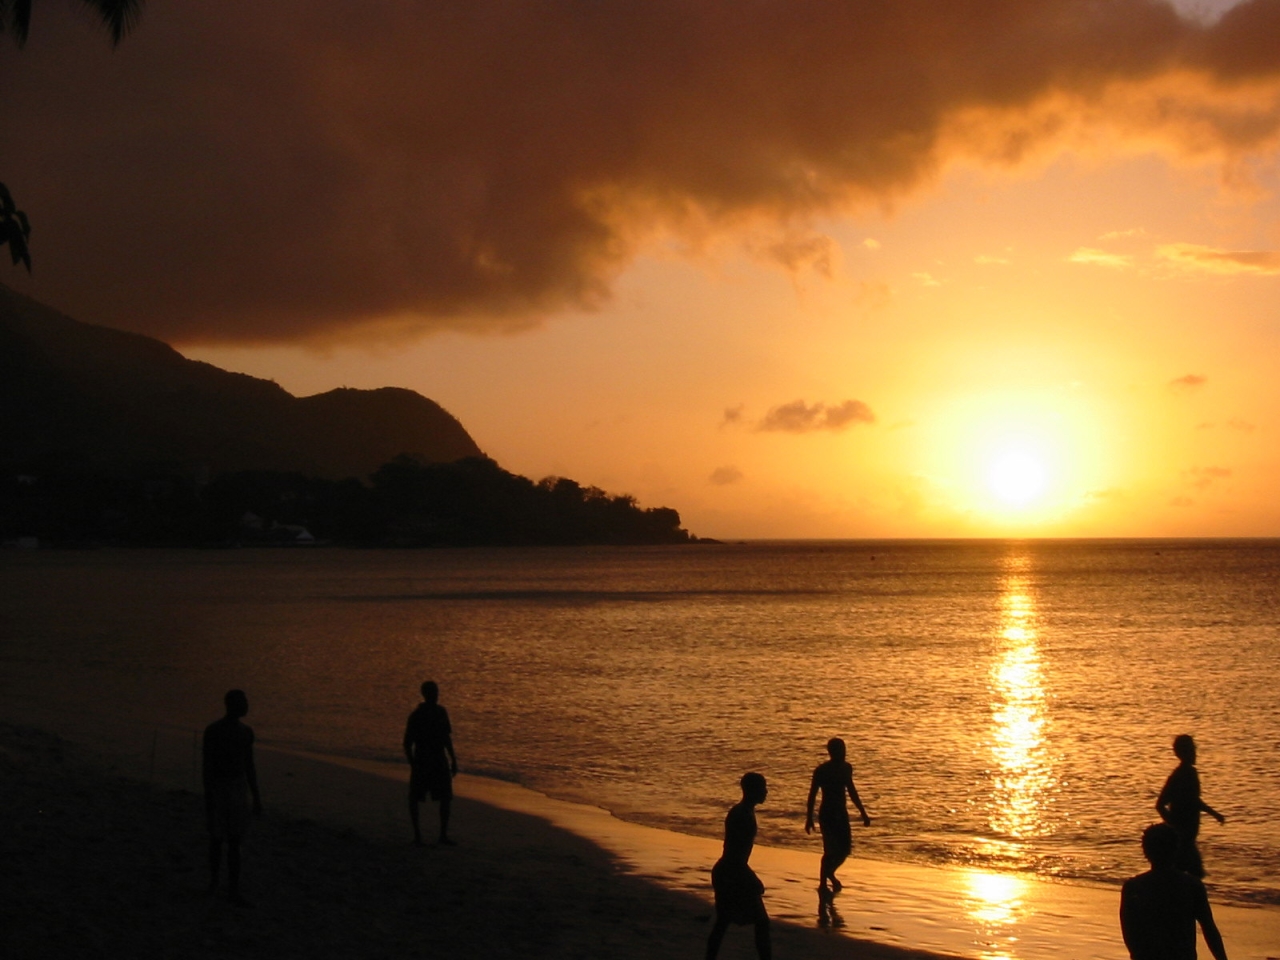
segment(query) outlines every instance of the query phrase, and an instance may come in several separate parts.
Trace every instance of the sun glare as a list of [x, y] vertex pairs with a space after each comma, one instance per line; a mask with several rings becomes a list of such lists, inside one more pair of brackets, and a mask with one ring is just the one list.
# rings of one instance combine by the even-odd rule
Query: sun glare
[[1046, 488], [1046, 471], [1041, 461], [1033, 455], [1019, 451], [1001, 453], [991, 464], [988, 475], [988, 483], [991, 490], [1002, 503], [1014, 507], [1030, 506], [1042, 497]]

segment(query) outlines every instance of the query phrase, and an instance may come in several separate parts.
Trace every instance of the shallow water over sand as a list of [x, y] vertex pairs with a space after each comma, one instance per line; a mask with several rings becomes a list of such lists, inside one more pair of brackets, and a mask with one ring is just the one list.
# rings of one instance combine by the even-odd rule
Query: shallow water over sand
[[1205, 798], [1229, 818], [1224, 828], [1206, 820], [1200, 841], [1217, 897], [1280, 903], [1280, 844], [1271, 828], [1280, 818], [1280, 704], [1272, 688], [1280, 674], [1280, 544], [1271, 541], [752, 544], [714, 547], [403, 552], [177, 552], [7, 553], [0, 556], [0, 693], [137, 727], [138, 753], [188, 763], [192, 733], [214, 716], [225, 688], [243, 685], [254, 703], [250, 719], [264, 741], [367, 759], [393, 759], [420, 678], [440, 680], [464, 770], [518, 781], [550, 794], [604, 806], [626, 819], [705, 836], [715, 836], [742, 771], [757, 768], [770, 779], [770, 803], [760, 810], [762, 843], [811, 848], [801, 828], [808, 777], [830, 735], [844, 736], [874, 825], [854, 831], [858, 856], [1113, 882], [1141, 868], [1136, 840], [1173, 760], [1168, 744], [1179, 731], [1197, 736]]

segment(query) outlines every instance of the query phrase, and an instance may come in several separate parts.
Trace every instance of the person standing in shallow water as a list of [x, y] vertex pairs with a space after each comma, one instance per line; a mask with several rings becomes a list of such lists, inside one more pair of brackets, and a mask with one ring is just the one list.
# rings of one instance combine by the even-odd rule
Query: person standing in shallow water
[[1197, 843], [1201, 812], [1208, 813], [1221, 824], [1225, 822], [1225, 817], [1202, 800], [1199, 776], [1196, 766], [1197, 748], [1194, 740], [1189, 734], [1181, 734], [1174, 739], [1173, 750], [1180, 762], [1167, 779], [1156, 802], [1156, 808], [1164, 821], [1176, 831], [1179, 842], [1178, 851], [1178, 867], [1196, 878], [1204, 878], [1205, 872]]
[[706, 951], [706, 960], [715, 960], [728, 925], [754, 925], [756, 949], [760, 960], [771, 960], [770, 924], [763, 902], [764, 886], [748, 864], [757, 830], [755, 807], [767, 799], [767, 783], [762, 774], [750, 772], [741, 777], [742, 800], [729, 811], [725, 821], [725, 836], [722, 855], [712, 869], [712, 883], [715, 901], [715, 921], [709, 936]]
[[1175, 828], [1163, 823], [1149, 826], [1142, 835], [1143, 852], [1151, 865], [1151, 870], [1127, 880], [1121, 889], [1120, 920], [1122, 935], [1132, 960], [1195, 960], [1197, 922], [1215, 960], [1227, 960], [1224, 944], [1212, 914], [1204, 884], [1178, 868], [1180, 839]]
[[253, 755], [254, 732], [241, 721], [250, 708], [244, 691], [234, 689], [224, 694], [225, 716], [206, 727], [203, 738], [203, 779], [209, 840], [210, 894], [217, 891], [224, 842], [226, 846], [229, 900], [237, 905], [247, 906], [240, 893], [241, 844], [250, 822], [251, 814], [260, 813], [262, 808]]
[[832, 897], [843, 888], [836, 876], [836, 871], [850, 855], [852, 847], [851, 825], [845, 801], [846, 793], [861, 814], [863, 826], [871, 826], [871, 820], [859, 796], [853, 780], [853, 769], [846, 759], [846, 744], [841, 738], [833, 738], [826, 744], [830, 759], [814, 770], [807, 802], [806, 833], [812, 833], [814, 826], [814, 810], [816, 796], [821, 789], [822, 798], [818, 813], [823, 843], [823, 854], [820, 867], [819, 894]]
[[419, 806], [429, 796], [440, 804], [439, 813], [440, 819], [439, 844], [449, 846], [455, 845], [448, 833], [452, 796], [452, 779], [458, 771], [447, 710], [438, 703], [440, 689], [434, 681], [425, 681], [420, 688], [423, 701], [408, 717], [402, 747], [411, 766], [409, 797], [409, 811], [416, 846], [422, 844], [419, 820]]

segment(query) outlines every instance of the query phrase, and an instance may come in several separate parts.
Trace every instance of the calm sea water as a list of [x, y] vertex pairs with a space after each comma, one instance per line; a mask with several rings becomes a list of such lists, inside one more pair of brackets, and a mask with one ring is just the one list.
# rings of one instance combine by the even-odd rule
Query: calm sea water
[[218, 713], [225, 688], [246, 687], [261, 740], [372, 760], [398, 757], [401, 728], [423, 678], [440, 681], [464, 770], [513, 780], [559, 797], [602, 805], [624, 818], [695, 834], [716, 835], [744, 770], [760, 770], [770, 780], [770, 799], [760, 811], [762, 843], [812, 845], [801, 829], [809, 775], [832, 735], [844, 736], [874, 827], [855, 831], [856, 855], [1115, 881], [1142, 868], [1137, 839], [1174, 760], [1169, 745], [1177, 732], [1196, 735], [1205, 799], [1229, 817], [1225, 827], [1206, 819], [1200, 843], [1218, 897], [1280, 904], [1280, 541], [969, 541], [935, 542], [756, 543], [699, 547], [390, 552], [318, 551], [3, 553], [0, 559], [0, 693], [12, 703], [54, 706], [70, 723], [134, 725], [141, 743], [153, 727], [181, 743]]

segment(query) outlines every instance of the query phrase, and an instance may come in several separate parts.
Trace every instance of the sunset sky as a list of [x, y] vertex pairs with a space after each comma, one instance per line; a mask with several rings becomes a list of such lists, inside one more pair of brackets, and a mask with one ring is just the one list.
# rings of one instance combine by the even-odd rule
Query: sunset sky
[[535, 478], [555, 473], [677, 509], [693, 533], [721, 537], [1280, 535], [1280, 0], [1167, 4], [1150, 0], [459, 0], [340, 3], [335, 0], [153, 0], [117, 50], [68, 3], [43, 0], [24, 49], [0, 42], [0, 176], [32, 219], [33, 276], [6, 267], [0, 279], [80, 319], [159, 336], [194, 358], [274, 380], [299, 396], [344, 386], [409, 386], [444, 405], [500, 465]]

